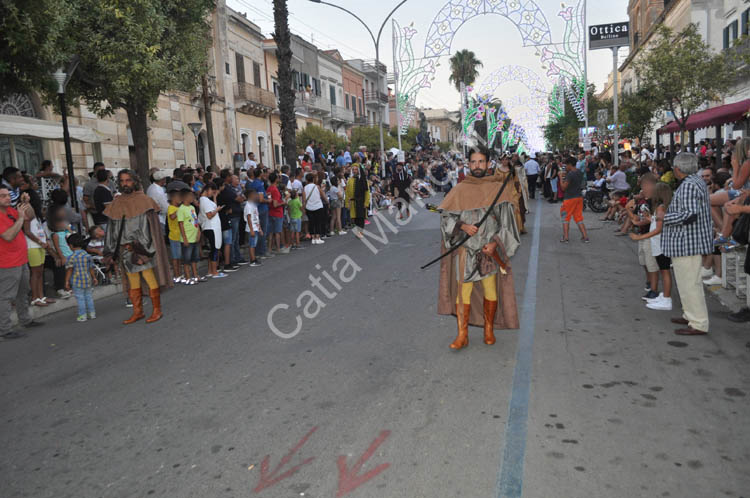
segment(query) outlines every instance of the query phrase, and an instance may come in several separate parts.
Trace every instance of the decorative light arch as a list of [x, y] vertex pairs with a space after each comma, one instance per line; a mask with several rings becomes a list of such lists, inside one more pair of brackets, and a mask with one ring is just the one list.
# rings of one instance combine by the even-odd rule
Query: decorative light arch
[[449, 53], [454, 36], [461, 26], [469, 20], [480, 15], [489, 14], [495, 14], [505, 17], [516, 25], [522, 38], [524, 46], [532, 46], [551, 43], [551, 35], [547, 20], [543, 12], [534, 0], [450, 0], [442, 7], [434, 19], [428, 32], [425, 47], [425, 57], [438, 57]]

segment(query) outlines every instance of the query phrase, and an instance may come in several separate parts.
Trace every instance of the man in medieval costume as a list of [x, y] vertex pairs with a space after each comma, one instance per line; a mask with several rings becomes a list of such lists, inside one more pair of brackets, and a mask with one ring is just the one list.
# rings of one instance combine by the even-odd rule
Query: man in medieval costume
[[[468, 345], [468, 325], [484, 326], [484, 343], [490, 345], [495, 343], [494, 329], [519, 329], [519, 321], [510, 259], [521, 243], [516, 217], [519, 195], [513, 183], [512, 175], [495, 175], [488, 171], [492, 152], [473, 148], [468, 154], [470, 174], [447, 195], [440, 206], [441, 214], [442, 253], [450, 253], [441, 260], [438, 312], [443, 315], [456, 314], [458, 323], [458, 335], [450, 347], [456, 351]], [[451, 250], [465, 240], [456, 250]]]
[[117, 183], [119, 193], [103, 212], [109, 219], [105, 237], [104, 256], [118, 263], [126, 276], [123, 280], [123, 286], [133, 305], [133, 314], [123, 324], [131, 324], [145, 317], [142, 301], [142, 280], [148, 285], [153, 310], [146, 322], [151, 324], [162, 317], [160, 297], [161, 293], [160, 289], [173, 286], [163, 233], [158, 216], [159, 205], [142, 191], [140, 180], [133, 170], [124, 169], [118, 172]]
[[517, 167], [513, 169], [511, 157], [506, 153], [501, 159], [498, 165], [494, 170], [494, 174], [501, 177], [503, 181], [507, 175], [512, 175], [507, 188], [511, 190], [511, 196], [514, 204], [517, 208], [514, 212], [519, 233], [525, 234], [526, 209], [527, 203], [523, 193], [523, 186], [522, 181], [525, 181], [525, 171]]

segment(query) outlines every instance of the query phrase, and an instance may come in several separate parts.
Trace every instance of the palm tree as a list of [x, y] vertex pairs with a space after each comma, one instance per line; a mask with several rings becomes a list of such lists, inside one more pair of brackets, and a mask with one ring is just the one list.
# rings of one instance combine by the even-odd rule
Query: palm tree
[[478, 75], [478, 69], [484, 65], [476, 57], [475, 52], [464, 49], [455, 53], [450, 59], [451, 74], [449, 78], [449, 82], [453, 83], [458, 91], [460, 92], [461, 83], [467, 86], [473, 84]]
[[292, 79], [293, 75], [291, 65], [292, 56], [291, 43], [291, 33], [289, 29], [287, 0], [273, 0], [274, 12], [275, 31], [273, 35], [277, 48], [276, 53], [278, 61], [279, 104], [281, 127], [281, 138], [286, 163], [291, 167], [294, 173], [296, 170], [296, 131], [297, 127], [295, 109], [295, 92], [292, 86]]

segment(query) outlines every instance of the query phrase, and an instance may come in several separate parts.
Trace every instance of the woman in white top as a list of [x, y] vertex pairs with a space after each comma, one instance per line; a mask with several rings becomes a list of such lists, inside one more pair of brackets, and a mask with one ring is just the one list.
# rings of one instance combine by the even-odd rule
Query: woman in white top
[[31, 305], [43, 307], [56, 301], [52, 299], [48, 300], [44, 295], [43, 282], [44, 262], [48, 245], [46, 233], [42, 224], [38, 218], [33, 214], [34, 210], [27, 210], [27, 213], [31, 213], [31, 217], [26, 218], [23, 225], [23, 229], [27, 245], [28, 259], [30, 270], [30, 285], [32, 297]]
[[309, 227], [312, 238], [312, 244], [322, 244], [325, 242], [320, 238], [325, 229], [325, 210], [324, 201], [325, 195], [322, 190], [321, 184], [322, 176], [317, 174], [309, 173], [306, 176], [307, 185], [304, 188], [304, 207], [309, 220]]
[[220, 219], [218, 214], [225, 206], [217, 206], [216, 201], [217, 189], [214, 183], [210, 182], [202, 188], [199, 204], [200, 208], [198, 218], [204, 235], [208, 240], [210, 249], [209, 260], [208, 276], [215, 278], [222, 278], [228, 275], [218, 271], [218, 261], [219, 251], [222, 246], [222, 232]]

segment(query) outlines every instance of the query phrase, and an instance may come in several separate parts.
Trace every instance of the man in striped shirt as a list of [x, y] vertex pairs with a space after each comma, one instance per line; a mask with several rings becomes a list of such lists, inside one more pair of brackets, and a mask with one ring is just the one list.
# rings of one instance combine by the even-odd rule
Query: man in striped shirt
[[21, 171], [17, 168], [10, 166], [4, 169], [2, 175], [2, 184], [9, 190], [11, 199], [11, 206], [15, 208], [19, 201], [20, 193], [19, 185], [24, 180]]
[[674, 175], [681, 182], [664, 217], [661, 244], [663, 255], [672, 258], [673, 268], [683, 310], [683, 317], [673, 318], [671, 322], [687, 326], [674, 332], [679, 335], [704, 335], [708, 333], [709, 319], [700, 272], [702, 255], [713, 253], [712, 236], [712, 224], [708, 191], [705, 183], [698, 175], [698, 159], [695, 154], [684, 152], [675, 156], [673, 168]]

